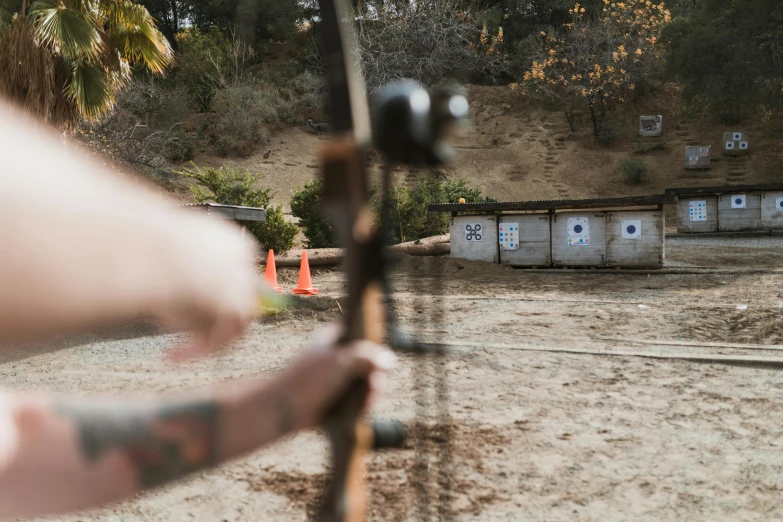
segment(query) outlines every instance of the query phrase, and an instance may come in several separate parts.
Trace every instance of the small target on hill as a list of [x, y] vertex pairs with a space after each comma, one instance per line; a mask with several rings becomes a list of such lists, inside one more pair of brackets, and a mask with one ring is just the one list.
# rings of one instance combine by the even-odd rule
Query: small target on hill
[[728, 150], [733, 150], [734, 148], [734, 143], [733, 141], [729, 141], [725, 143], [725, 149]]
[[467, 241], [482, 241], [482, 225], [478, 223], [465, 225], [465, 237]]
[[710, 147], [701, 147], [699, 152], [700, 156], [709, 156], [710, 154]]
[[783, 197], [777, 197], [776, 200], [776, 211], [779, 212], [783, 212]]
[[749, 143], [746, 141], [741, 141], [739, 145], [739, 149], [742, 150], [748, 150], [749, 146]]
[[699, 162], [699, 157], [695, 156], [691, 156], [689, 160], [689, 164], [693, 165], [697, 165]]
[[732, 138], [734, 141], [738, 141], [742, 140], [742, 133], [738, 132], [734, 132]]
[[641, 220], [622, 220], [622, 238], [635, 240], [636, 239], [641, 239]]
[[746, 195], [731, 195], [731, 209], [746, 209], [747, 205]]

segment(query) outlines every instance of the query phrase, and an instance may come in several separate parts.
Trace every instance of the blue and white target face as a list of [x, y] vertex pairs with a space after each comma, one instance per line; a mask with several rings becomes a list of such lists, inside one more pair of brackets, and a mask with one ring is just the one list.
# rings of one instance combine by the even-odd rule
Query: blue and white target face
[[590, 231], [589, 218], [583, 217], [576, 218], [568, 218], [567, 225], [567, 242], [569, 246], [586, 246], [590, 244]]
[[742, 140], [742, 133], [740, 132], [734, 132], [731, 140], [738, 141]]
[[731, 209], [746, 209], [747, 205], [746, 195], [731, 195]]
[[779, 212], [783, 212], [783, 197], [777, 197], [776, 200], [776, 211]]
[[734, 143], [733, 141], [729, 141], [725, 143], [725, 150], [732, 150], [736, 147], [734, 147]]
[[749, 148], [749, 143], [746, 141], [741, 141], [739, 144], [739, 149], [742, 150], [748, 150]]
[[621, 222], [622, 228], [622, 238], [625, 239], [633, 239], [631, 240], [641, 239], [641, 220], [624, 220]]
[[471, 224], [465, 224], [465, 237], [467, 241], [475, 241], [479, 242], [482, 241], [483, 233], [482, 225], [479, 223], [475, 223]]

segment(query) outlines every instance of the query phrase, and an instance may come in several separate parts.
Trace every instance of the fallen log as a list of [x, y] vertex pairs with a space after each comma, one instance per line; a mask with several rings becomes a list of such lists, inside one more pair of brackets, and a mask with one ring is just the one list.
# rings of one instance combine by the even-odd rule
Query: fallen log
[[[390, 249], [395, 252], [415, 256], [429, 256], [446, 255], [450, 253], [449, 234], [439, 236], [435, 236], [417, 241], [408, 242], [392, 246]], [[344, 258], [344, 249], [338, 248], [325, 248], [321, 249], [306, 249], [310, 266], [323, 266], [340, 264]], [[275, 256], [276, 267], [299, 267], [301, 262], [302, 250], [297, 249]], [[261, 261], [262, 266], [266, 264], [266, 258]]]

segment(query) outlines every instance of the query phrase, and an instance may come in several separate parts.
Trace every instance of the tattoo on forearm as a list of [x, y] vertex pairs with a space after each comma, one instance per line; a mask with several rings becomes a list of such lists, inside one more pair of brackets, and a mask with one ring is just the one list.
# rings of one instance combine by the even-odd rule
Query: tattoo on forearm
[[121, 452], [136, 469], [140, 486], [146, 488], [160, 485], [190, 473], [217, 463], [218, 455], [218, 428], [219, 406], [213, 402], [184, 402], [167, 404], [156, 407], [117, 405], [99, 405], [85, 402], [69, 401], [56, 404], [56, 411], [74, 422], [80, 435], [81, 449], [86, 459], [96, 461], [111, 452]]
[[293, 430], [295, 426], [295, 421], [293, 407], [290, 400], [285, 395], [281, 395], [276, 398], [275, 402], [278, 436], [281, 436], [287, 434]]

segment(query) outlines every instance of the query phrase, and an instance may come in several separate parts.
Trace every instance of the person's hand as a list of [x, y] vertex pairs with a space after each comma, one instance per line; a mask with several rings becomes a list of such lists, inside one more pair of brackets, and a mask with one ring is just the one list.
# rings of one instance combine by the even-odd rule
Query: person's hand
[[296, 361], [281, 377], [284, 390], [291, 403], [291, 407], [295, 424], [294, 429], [308, 429], [318, 426], [323, 420], [326, 414], [352, 382], [358, 378], [367, 378], [370, 388], [367, 407], [377, 391], [381, 388], [386, 371], [393, 369], [398, 361], [396, 355], [389, 349], [369, 341], [356, 341], [344, 346], [335, 346], [336, 330], [320, 336], [315, 348]]
[[173, 228], [170, 239], [170, 271], [175, 274], [167, 296], [159, 310], [155, 313], [167, 326], [193, 333], [192, 340], [172, 351], [172, 358], [179, 360], [201, 356], [220, 348], [240, 335], [256, 311], [258, 301], [260, 280], [255, 265], [258, 246], [249, 234], [242, 234], [240, 227], [211, 217], [183, 215]]

